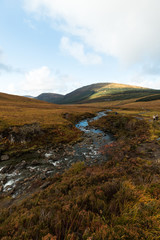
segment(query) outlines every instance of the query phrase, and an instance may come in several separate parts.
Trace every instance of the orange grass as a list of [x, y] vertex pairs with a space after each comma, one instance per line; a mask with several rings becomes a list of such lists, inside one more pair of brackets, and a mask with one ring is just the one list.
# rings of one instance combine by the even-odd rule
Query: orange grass
[[31, 123], [38, 122], [41, 126], [46, 127], [57, 124], [60, 125], [65, 125], [69, 122], [61, 116], [65, 113], [72, 113], [80, 115], [86, 113], [84, 112], [89, 112], [94, 113], [102, 109], [100, 108], [102, 107], [91, 105], [92, 106], [78, 105], [60, 105], [52, 104], [45, 102], [33, 99], [26, 98], [24, 97], [16, 96], [0, 93], [0, 130], [2, 130], [7, 127], [9, 126], [29, 124]]

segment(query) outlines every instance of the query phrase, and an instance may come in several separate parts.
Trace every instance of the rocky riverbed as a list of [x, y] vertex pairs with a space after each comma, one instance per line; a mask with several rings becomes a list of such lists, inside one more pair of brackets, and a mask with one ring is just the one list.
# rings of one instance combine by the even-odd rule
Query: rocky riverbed
[[84, 161], [86, 165], [100, 164], [107, 160], [105, 156], [101, 154], [100, 149], [103, 146], [112, 142], [113, 138], [109, 135], [108, 135], [97, 129], [91, 128], [88, 124], [88, 122], [101, 117], [107, 114], [107, 111], [104, 112], [100, 112], [95, 118], [91, 119], [87, 119], [80, 122], [75, 126], [84, 132], [82, 141], [73, 145], [61, 145], [57, 148], [41, 149], [36, 152], [22, 155], [19, 158], [7, 160], [0, 163], [0, 195], [3, 196], [9, 195], [13, 199], [15, 199], [23, 194], [31, 193], [35, 191], [35, 189], [42, 189], [47, 187], [50, 183], [49, 178], [53, 176], [58, 173], [62, 173], [66, 169], [67, 169], [74, 163], [80, 161]]

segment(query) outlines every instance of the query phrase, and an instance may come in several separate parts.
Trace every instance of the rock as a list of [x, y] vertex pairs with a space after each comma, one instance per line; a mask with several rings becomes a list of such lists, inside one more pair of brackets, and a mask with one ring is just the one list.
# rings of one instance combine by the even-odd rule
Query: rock
[[36, 153], [41, 154], [42, 152], [42, 150], [40, 149], [36, 151], [38, 152]]
[[44, 183], [41, 187], [40, 185], [40, 189], [44, 189], [48, 187], [50, 184], [50, 182], [48, 182]]
[[9, 156], [6, 154], [7, 155], [2, 155], [1, 157], [1, 161], [5, 161], [9, 160]]
[[0, 192], [3, 192], [3, 185], [0, 185]]
[[21, 163], [16, 166], [16, 167], [18, 170], [22, 170], [22, 169], [26, 168], [27, 163], [26, 162], [24, 159]]
[[35, 159], [35, 161], [34, 159], [31, 163], [31, 165], [35, 166], [39, 165], [39, 161]]
[[44, 174], [42, 175], [40, 175], [41, 180], [45, 180], [46, 179], [46, 175]]
[[6, 166], [2, 168], [4, 169], [1, 170], [1, 174], [4, 174], [8, 172], [10, 168], [10, 166]]

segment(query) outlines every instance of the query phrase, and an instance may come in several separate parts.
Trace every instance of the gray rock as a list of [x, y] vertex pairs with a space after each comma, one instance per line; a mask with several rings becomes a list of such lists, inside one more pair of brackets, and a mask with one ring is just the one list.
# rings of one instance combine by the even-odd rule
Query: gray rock
[[35, 166], [39, 165], [39, 161], [35, 159], [31, 162], [31, 165]]
[[41, 187], [40, 185], [40, 189], [44, 189], [48, 187], [51, 183], [49, 182], [44, 183]]
[[7, 155], [2, 155], [1, 157], [1, 161], [5, 161], [9, 160], [9, 156]]
[[0, 185], [0, 192], [3, 192], [3, 185]]

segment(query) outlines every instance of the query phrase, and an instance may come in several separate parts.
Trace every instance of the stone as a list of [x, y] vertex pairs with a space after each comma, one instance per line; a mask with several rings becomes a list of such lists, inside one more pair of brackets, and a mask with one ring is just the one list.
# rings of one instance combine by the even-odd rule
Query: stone
[[9, 156], [7, 155], [2, 155], [1, 157], [1, 161], [5, 161], [9, 160]]
[[0, 185], [0, 192], [3, 192], [3, 185]]
[[48, 187], [50, 184], [50, 182], [48, 182], [44, 183], [41, 187], [40, 185], [40, 189], [44, 189]]
[[31, 165], [37, 166], [39, 163], [39, 161], [35, 159], [31, 162]]

